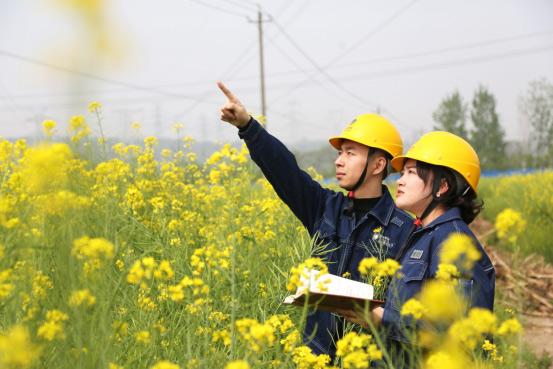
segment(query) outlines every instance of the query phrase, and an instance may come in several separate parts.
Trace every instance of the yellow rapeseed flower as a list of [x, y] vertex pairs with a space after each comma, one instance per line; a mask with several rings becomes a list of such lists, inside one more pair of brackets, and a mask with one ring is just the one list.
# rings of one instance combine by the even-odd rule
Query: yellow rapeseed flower
[[69, 133], [72, 134], [71, 139], [72, 143], [77, 143], [83, 139], [91, 134], [91, 130], [86, 121], [84, 116], [80, 115], [71, 117], [69, 125]]
[[497, 334], [500, 335], [519, 334], [522, 330], [522, 326], [518, 320], [514, 318], [511, 318], [506, 320], [502, 322], [497, 331]]
[[85, 266], [92, 270], [101, 267], [105, 261], [113, 259], [115, 251], [114, 245], [109, 241], [103, 238], [90, 238], [85, 236], [73, 241], [72, 255], [79, 260], [83, 260], [85, 262]]
[[157, 306], [157, 304], [153, 301], [151, 297], [145, 295], [143, 290], [140, 290], [139, 295], [137, 299], [137, 303], [140, 308], [145, 311], [154, 311]]
[[448, 334], [452, 341], [457, 342], [471, 350], [475, 348], [485, 335], [489, 335], [494, 333], [496, 326], [496, 317], [491, 311], [481, 308], [473, 308], [469, 313], [468, 317], [455, 322], [449, 327]]
[[148, 331], [143, 330], [141, 331], [140, 331], [135, 334], [135, 338], [136, 342], [144, 344], [146, 344], [150, 343], [151, 337], [150, 332]]
[[77, 307], [83, 305], [88, 307], [93, 306], [96, 302], [96, 296], [92, 295], [89, 289], [83, 289], [79, 290], [73, 291], [70, 297], [69, 301], [69, 305], [71, 306], [75, 306]]
[[181, 122], [177, 122], [172, 125], [172, 130], [177, 134], [179, 134], [182, 129], [184, 128], [184, 124], [180, 123]]
[[17, 325], [9, 329], [8, 331], [0, 333], [0, 368], [13, 368], [24, 369], [32, 367], [36, 360], [39, 358], [41, 351], [39, 347], [32, 343], [29, 332], [25, 326]]
[[[301, 263], [296, 267], [291, 268], [290, 276], [288, 281], [287, 288], [290, 291], [294, 291], [300, 288], [305, 288], [303, 280], [306, 279], [309, 281], [310, 275], [309, 273], [314, 270], [319, 271], [317, 277], [328, 273], [328, 268], [326, 264], [319, 258], [310, 258]], [[319, 278], [315, 278], [315, 282], [317, 282]]]
[[138, 122], [132, 122], [131, 125], [131, 129], [132, 129], [137, 132], [140, 131], [141, 127], [141, 124]]
[[364, 275], [370, 275], [374, 269], [378, 264], [379, 263], [377, 258], [375, 257], [369, 257], [361, 260], [358, 267], [359, 272]]
[[257, 352], [261, 352], [263, 348], [272, 346], [275, 340], [274, 329], [271, 325], [260, 323], [254, 319], [244, 318], [236, 321], [236, 328], [241, 336], [248, 344], [253, 351]]
[[158, 362], [149, 369], [180, 369], [180, 366], [169, 361], [163, 360]]
[[88, 103], [88, 111], [92, 113], [96, 113], [97, 112], [102, 108], [102, 104], [99, 102], [95, 101]]
[[367, 334], [353, 332], [349, 332], [341, 339], [336, 343], [336, 355], [341, 358], [343, 367], [347, 369], [351, 368], [356, 369], [365, 369], [369, 367], [371, 361], [376, 360], [380, 360], [382, 357], [382, 353], [372, 341], [372, 336]]
[[460, 277], [460, 273], [456, 266], [453, 264], [440, 263], [438, 266], [438, 269], [436, 273], [436, 279], [441, 280], [445, 282], [456, 282], [459, 277]]
[[115, 265], [118, 270], [121, 271], [124, 269], [125, 265], [125, 263], [120, 259], [119, 259], [115, 261]]
[[212, 337], [212, 343], [216, 343], [220, 341], [226, 346], [230, 346], [232, 341], [230, 333], [227, 329], [221, 329], [223, 330], [218, 330], [213, 332]]
[[497, 215], [495, 222], [495, 228], [496, 228], [498, 237], [502, 240], [505, 240], [511, 243], [515, 243], [520, 235], [523, 233], [526, 227], [526, 220], [524, 220], [520, 212], [517, 211], [510, 208], [506, 208], [501, 212]]
[[392, 259], [386, 259], [377, 265], [376, 270], [376, 276], [379, 277], [393, 277], [400, 268], [400, 265], [396, 260]]
[[486, 352], [488, 352], [492, 360], [496, 362], [503, 362], [503, 357], [499, 355], [498, 356], [497, 346], [486, 339], [482, 345], [482, 349]]
[[225, 369], [250, 369], [250, 366], [247, 361], [243, 360], [237, 360], [229, 362], [225, 365]]
[[459, 233], [452, 233], [446, 240], [441, 247], [440, 254], [440, 262], [444, 264], [450, 264], [458, 266], [464, 270], [467, 271], [471, 269], [475, 261], [479, 260], [481, 257], [480, 253], [477, 249], [472, 239], [467, 235]]
[[157, 138], [158, 137], [150, 136], [149, 136], [144, 139], [144, 144], [145, 146], [150, 148], [156, 146], [157, 146], [158, 142], [159, 142]]
[[425, 319], [426, 318], [433, 322], [452, 322], [462, 317], [465, 310], [465, 303], [463, 299], [458, 293], [454, 286], [448, 283], [436, 280], [430, 280], [423, 288], [420, 294], [419, 300], [426, 309]]
[[51, 310], [47, 312], [47, 313], [45, 322], [38, 328], [37, 332], [37, 336], [49, 341], [55, 340], [57, 339], [61, 340], [65, 339], [65, 336], [63, 324], [64, 321], [68, 320], [68, 316], [64, 313], [58, 310]]
[[29, 194], [41, 194], [64, 189], [68, 184], [70, 164], [73, 157], [71, 150], [66, 144], [53, 144], [51, 145], [42, 145], [26, 150], [17, 171], [21, 185]]
[[418, 300], [417, 299], [411, 298], [404, 303], [401, 309], [401, 315], [405, 316], [410, 315], [414, 317], [416, 319], [421, 319], [424, 314], [426, 310], [422, 303]]
[[423, 369], [465, 369], [472, 366], [468, 365], [468, 361], [464, 355], [460, 351], [456, 350], [441, 350], [430, 353], [424, 363]]
[[55, 121], [51, 120], [46, 120], [42, 123], [44, 134], [49, 138], [53, 136], [55, 128], [57, 124]]
[[326, 369], [327, 364], [331, 361], [330, 355], [319, 355], [313, 354], [310, 348], [306, 346], [299, 346], [294, 349], [292, 353], [292, 360], [296, 365], [296, 369]]
[[14, 285], [10, 281], [10, 280], [12, 276], [12, 269], [10, 268], [11, 269], [7, 269], [0, 272], [0, 300], [4, 299], [9, 296], [10, 296], [12, 292], [14, 289]]
[[174, 272], [168, 260], [162, 260], [159, 264], [157, 269], [154, 272], [154, 277], [159, 280], [168, 280], [173, 278], [174, 274]]
[[282, 345], [285, 352], [289, 353], [293, 351], [295, 347], [302, 343], [302, 340], [300, 332], [298, 330], [294, 330], [290, 333], [284, 338], [280, 340], [280, 344]]

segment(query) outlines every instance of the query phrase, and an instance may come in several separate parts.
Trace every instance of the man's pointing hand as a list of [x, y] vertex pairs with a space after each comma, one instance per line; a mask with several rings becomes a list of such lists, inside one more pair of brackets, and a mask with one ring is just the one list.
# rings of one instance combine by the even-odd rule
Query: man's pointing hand
[[239, 128], [243, 127], [250, 121], [250, 116], [245, 108], [242, 104], [236, 97], [222, 82], [218, 81], [217, 84], [220, 90], [224, 93], [227, 98], [227, 102], [222, 106], [220, 110], [221, 114], [221, 120], [225, 121]]

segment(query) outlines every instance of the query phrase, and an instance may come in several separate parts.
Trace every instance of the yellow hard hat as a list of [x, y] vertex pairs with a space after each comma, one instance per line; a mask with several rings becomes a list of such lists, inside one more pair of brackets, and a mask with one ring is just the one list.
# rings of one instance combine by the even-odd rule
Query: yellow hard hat
[[397, 171], [401, 170], [406, 159], [412, 159], [430, 164], [443, 166], [451, 169], [459, 173], [468, 183], [475, 192], [477, 188], [480, 176], [480, 163], [477, 154], [470, 144], [460, 137], [449, 132], [441, 131], [434, 131], [424, 135], [410, 148], [406, 154], [396, 157], [392, 161], [392, 165]]
[[393, 124], [383, 117], [376, 114], [363, 114], [358, 116], [343, 130], [339, 136], [334, 136], [329, 139], [330, 144], [339, 151], [344, 138], [370, 147], [381, 149], [388, 153], [393, 157], [403, 154], [403, 143], [400, 134]]

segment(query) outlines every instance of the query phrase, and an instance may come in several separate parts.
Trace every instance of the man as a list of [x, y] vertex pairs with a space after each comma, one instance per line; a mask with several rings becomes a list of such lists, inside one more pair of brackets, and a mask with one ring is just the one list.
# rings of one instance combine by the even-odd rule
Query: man
[[[402, 153], [402, 140], [396, 128], [384, 118], [375, 114], [360, 115], [338, 136], [330, 138], [330, 144], [338, 150], [338, 156], [335, 162], [337, 180], [341, 188], [350, 192], [346, 195], [324, 188], [299, 167], [293, 155], [281, 142], [271, 135], [250, 115], [241, 103], [223, 83], [218, 82], [218, 86], [228, 99], [221, 109], [221, 119], [237, 127], [239, 137], [245, 141], [252, 159], [260, 168], [279, 196], [306, 227], [311, 237], [315, 237], [320, 245], [325, 245], [323, 255], [331, 273], [337, 275], [348, 275], [355, 280], [360, 280], [358, 264], [364, 257], [375, 256], [393, 258], [410, 233], [413, 222], [408, 214], [396, 208], [387, 188], [381, 184], [387, 175], [390, 159]], [[335, 343], [341, 336], [341, 316], [316, 310], [308, 316], [303, 338], [314, 353], [335, 355]], [[377, 308], [372, 314], [382, 314], [382, 308]]]

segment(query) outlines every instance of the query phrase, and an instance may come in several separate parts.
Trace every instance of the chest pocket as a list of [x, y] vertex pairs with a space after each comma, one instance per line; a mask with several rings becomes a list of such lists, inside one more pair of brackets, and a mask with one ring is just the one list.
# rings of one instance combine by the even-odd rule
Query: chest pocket
[[317, 231], [317, 235], [312, 253], [314, 257], [315, 256], [323, 257], [329, 253], [327, 252], [334, 250], [338, 244], [338, 238], [336, 228], [334, 225], [329, 224], [323, 220], [320, 225]]
[[335, 225], [331, 225], [325, 221], [323, 220], [320, 225], [317, 231], [318, 233], [318, 238], [321, 240], [331, 240], [336, 238], [336, 229]]
[[399, 311], [404, 303], [409, 299], [415, 296], [421, 289], [423, 283], [426, 278], [426, 274], [428, 267], [428, 263], [423, 260], [407, 260], [403, 262], [400, 272], [401, 277], [394, 280], [394, 283], [390, 286], [390, 290], [388, 294], [388, 297], [391, 301], [393, 307]]
[[422, 281], [426, 273], [428, 267], [428, 263], [423, 260], [408, 260], [403, 263], [401, 270], [402, 278], [403, 282], [407, 283], [413, 281]]

